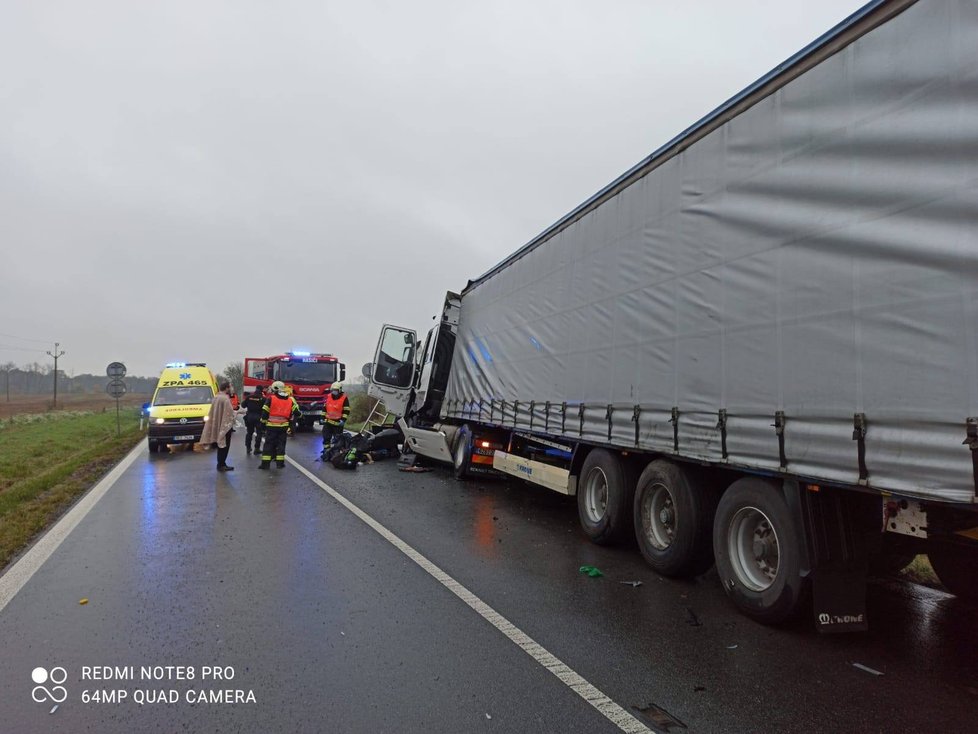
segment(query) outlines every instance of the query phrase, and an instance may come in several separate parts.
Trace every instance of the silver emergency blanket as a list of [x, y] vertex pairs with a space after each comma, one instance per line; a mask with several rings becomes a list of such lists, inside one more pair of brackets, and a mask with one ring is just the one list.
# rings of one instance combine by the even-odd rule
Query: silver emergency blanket
[[[531, 430], [578, 441], [655, 451], [695, 459], [856, 485], [860, 478], [853, 415], [865, 414], [865, 486], [910, 496], [974, 503], [975, 483], [965, 421], [978, 410], [978, 2], [921, 0], [744, 111], [501, 270], [472, 284], [463, 294], [459, 333], [443, 415]], [[720, 410], [726, 410], [727, 458], [721, 454]], [[783, 412], [783, 464], [776, 414]]]

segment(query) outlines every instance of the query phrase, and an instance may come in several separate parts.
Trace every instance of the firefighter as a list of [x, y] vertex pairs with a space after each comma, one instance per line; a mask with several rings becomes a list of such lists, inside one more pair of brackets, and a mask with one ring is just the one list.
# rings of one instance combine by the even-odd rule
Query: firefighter
[[275, 380], [270, 387], [271, 393], [263, 405], [261, 422], [264, 427], [264, 445], [259, 468], [265, 470], [269, 469], [270, 462], [274, 458], [279, 468], [284, 468], [287, 436], [291, 432], [293, 423], [301, 418], [301, 412], [297, 402], [288, 392], [283, 382]]
[[[243, 406], [246, 410], [244, 421], [247, 430], [245, 438], [246, 450], [247, 454], [259, 454], [263, 432], [262, 416], [265, 399], [261, 389], [256, 387], [254, 391], [248, 394], [243, 402]], [[254, 441], [252, 450], [252, 438], [254, 434]]]
[[332, 443], [334, 437], [342, 433], [346, 422], [349, 417], [351, 408], [349, 400], [343, 390], [343, 384], [339, 382], [333, 382], [325, 402], [323, 422], [323, 454], [324, 458]]

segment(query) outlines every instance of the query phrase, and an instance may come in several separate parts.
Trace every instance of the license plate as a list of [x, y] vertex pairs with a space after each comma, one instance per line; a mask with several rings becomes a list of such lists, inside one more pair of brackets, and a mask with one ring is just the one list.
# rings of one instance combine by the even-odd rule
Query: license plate
[[194, 435], [181, 435], [179, 436], [174, 436], [172, 440], [175, 441], [196, 440]]

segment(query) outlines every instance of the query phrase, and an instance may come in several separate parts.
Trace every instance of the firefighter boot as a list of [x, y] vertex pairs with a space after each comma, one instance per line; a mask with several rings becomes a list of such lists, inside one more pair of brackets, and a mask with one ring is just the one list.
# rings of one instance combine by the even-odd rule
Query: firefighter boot
[[266, 460], [263, 458], [258, 468], [262, 470], [268, 470], [270, 467], [270, 461]]

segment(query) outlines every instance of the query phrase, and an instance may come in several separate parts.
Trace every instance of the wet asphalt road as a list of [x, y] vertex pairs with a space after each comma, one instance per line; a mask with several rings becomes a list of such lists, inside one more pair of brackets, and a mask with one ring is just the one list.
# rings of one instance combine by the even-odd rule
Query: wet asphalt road
[[[0, 732], [256, 731], [403, 732], [614, 732], [621, 730], [295, 467], [260, 473], [236, 434], [229, 475], [214, 473], [214, 454], [182, 452], [156, 457], [143, 452], [0, 614]], [[820, 637], [806, 619], [779, 630], [756, 625], [732, 610], [712, 573], [688, 583], [661, 579], [645, 566], [633, 548], [604, 549], [587, 543], [578, 530], [574, 500], [515, 481], [456, 482], [445, 469], [422, 474], [399, 473], [392, 461], [344, 473], [318, 463], [319, 438], [305, 433], [290, 442], [290, 456], [405, 541], [653, 731], [752, 732], [975, 730], [974, 713], [978, 707], [978, 634], [975, 610], [940, 592], [895, 582], [873, 583], [869, 595], [870, 633]], [[31, 672], [37, 666], [65, 668], [68, 699], [51, 715], [52, 702], [33, 702]], [[214, 688], [253, 692], [255, 703], [189, 703], [186, 698]], [[194, 680], [142, 680], [140, 666], [193, 666]], [[82, 680], [83, 666], [134, 666], [135, 680]], [[125, 690], [123, 703], [82, 703], [83, 691]], [[176, 703], [135, 703], [136, 691], [176, 691]], [[231, 682], [201, 680], [202, 665], [234, 668]], [[578, 573], [580, 565], [597, 565], [606, 575], [593, 580]], [[855, 668], [855, 662], [884, 673], [880, 676]]]

